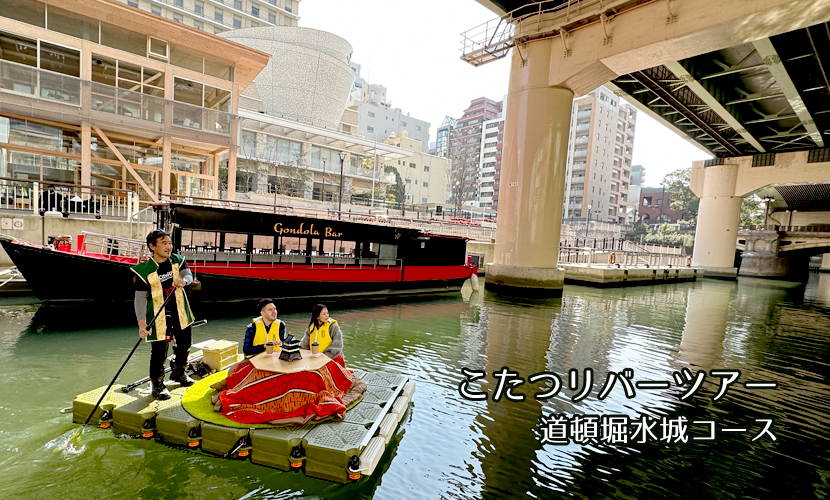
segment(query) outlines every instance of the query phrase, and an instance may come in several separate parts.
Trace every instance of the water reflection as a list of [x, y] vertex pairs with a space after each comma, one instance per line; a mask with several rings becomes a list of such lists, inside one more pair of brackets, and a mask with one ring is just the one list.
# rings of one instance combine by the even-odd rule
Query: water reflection
[[[561, 299], [519, 300], [484, 290], [441, 299], [364, 305], [327, 304], [343, 329], [348, 367], [403, 372], [417, 381], [413, 404], [375, 476], [356, 485], [343, 486], [252, 465], [169, 449], [155, 442], [114, 438], [112, 431], [85, 431], [82, 453], [55, 453], [55, 439], [75, 428], [55, 410], [68, 405], [75, 394], [107, 383], [134, 342], [134, 326], [102, 322], [97, 326], [61, 324], [60, 311], [24, 306], [0, 307], [0, 339], [3, 343], [4, 384], [0, 384], [0, 498], [37, 498], [46, 487], [59, 488], [65, 498], [118, 495], [133, 498], [511, 498], [515, 497], [640, 498], [813, 498], [830, 496], [830, 441], [827, 430], [830, 419], [830, 275], [817, 275], [805, 286], [763, 280], [713, 281], [603, 290], [568, 286]], [[715, 422], [718, 427], [748, 427], [747, 433], [721, 433], [714, 442], [666, 443], [658, 426], [657, 439], [644, 443], [542, 444], [539, 423], [558, 415], [618, 415]], [[526, 396], [524, 402], [493, 401], [497, 372], [505, 367], [524, 378], [541, 371], [557, 374], [564, 385], [556, 396], [540, 402], [532, 396], [549, 386], [525, 383], [513, 390]], [[236, 317], [217, 318], [193, 332], [195, 341], [217, 338], [240, 340], [253, 312], [247, 311]], [[627, 397], [619, 380], [605, 399], [598, 396], [609, 375], [621, 373], [632, 368], [635, 381], [670, 381], [667, 390], [638, 390], [633, 398]], [[458, 394], [462, 367], [487, 372], [487, 382], [471, 384], [489, 395], [486, 401], [467, 401]], [[672, 374], [684, 367], [707, 372], [707, 379], [691, 398], [680, 399], [689, 388], [676, 385]], [[709, 373], [716, 369], [740, 369], [741, 377], [721, 401], [712, 401], [721, 383]], [[145, 376], [148, 353], [143, 349], [123, 372], [121, 383]], [[750, 441], [760, 429], [754, 419], [772, 416], [777, 440]], [[290, 333], [301, 333], [308, 321], [307, 313], [280, 311]], [[778, 390], [748, 390], [739, 383], [749, 380], [778, 381]], [[594, 370], [587, 398], [574, 402], [575, 393], [584, 388], [586, 367]], [[568, 370], [579, 370], [578, 388], [568, 388]], [[689, 427], [689, 436], [699, 436], [705, 429]]]
[[700, 369], [708, 371], [716, 367], [721, 367], [723, 359], [723, 344], [725, 336], [731, 300], [735, 296], [738, 287], [737, 282], [714, 280], [703, 280], [697, 288], [693, 288], [688, 291], [685, 323], [677, 356], [680, 363], [688, 363], [690, 369], [695, 372]]
[[[471, 457], [481, 463], [480, 490], [483, 498], [501, 498], [523, 494], [545, 497], [553, 490], [589, 498], [628, 496], [635, 498], [721, 497], [725, 491], [737, 495], [750, 490], [755, 497], [774, 495], [792, 496], [793, 491], [813, 492], [815, 479], [826, 476], [828, 436], [818, 437], [827, 422], [830, 389], [808, 379], [818, 374], [802, 373], [807, 379], [792, 380], [787, 366], [769, 367], [772, 352], [782, 347], [774, 337], [807, 320], [825, 332], [830, 331], [810, 311], [791, 304], [803, 297], [804, 289], [785, 284], [724, 282], [705, 279], [697, 283], [617, 290], [579, 289], [550, 304], [517, 303], [486, 291], [480, 307], [479, 335], [486, 340], [483, 360], [476, 366], [488, 372], [488, 383], [480, 385], [490, 396], [485, 405], [477, 407], [476, 430], [482, 434]], [[620, 444], [556, 445], [540, 444], [537, 422], [556, 415], [628, 415], [632, 420], [644, 415], [659, 418], [714, 422], [719, 428], [748, 427], [746, 435], [721, 435], [719, 442]], [[777, 380], [782, 387], [775, 391], [751, 391], [735, 384], [721, 402], [712, 401], [720, 382], [709, 379], [691, 399], [680, 400], [690, 386], [678, 388], [671, 375], [684, 366], [696, 370], [741, 369], [742, 380]], [[540, 403], [531, 396], [544, 387], [525, 384], [516, 390], [526, 395], [525, 402], [493, 401], [494, 373], [505, 366], [525, 377], [542, 370], [557, 373], [564, 384], [558, 396]], [[624, 368], [633, 368], [636, 380], [660, 380], [673, 382], [669, 391], [637, 391], [635, 398], [627, 399], [619, 383], [603, 401], [597, 396], [610, 371], [620, 374]], [[761, 429], [755, 418], [774, 417], [776, 441], [750, 442]], [[794, 467], [798, 462], [814, 467], [778, 481], [758, 481], [780, 467]], [[574, 396], [585, 385], [583, 368], [593, 368], [593, 387], [587, 399], [575, 403]], [[569, 391], [567, 373], [572, 368], [579, 369], [579, 390]], [[693, 471], [702, 473], [706, 487], [680, 480]], [[703, 430], [688, 428], [688, 435], [700, 436]], [[818, 409], [806, 409], [808, 397]]]

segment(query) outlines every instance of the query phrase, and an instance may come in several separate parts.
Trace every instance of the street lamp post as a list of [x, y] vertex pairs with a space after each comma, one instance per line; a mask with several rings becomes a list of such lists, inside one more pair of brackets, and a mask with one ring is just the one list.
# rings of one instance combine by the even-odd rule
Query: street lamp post
[[661, 186], [662, 188], [660, 201], [659, 208], [659, 214], [657, 218], [658, 228], [662, 221], [662, 215], [663, 206], [665, 203], [665, 183], [661, 181]]
[[762, 198], [765, 203], [765, 208], [764, 229], [766, 229], [769, 211], [769, 206], [772, 201], [774, 201], [774, 197], [767, 196], [767, 197]]
[[338, 204], [338, 221], [340, 218], [340, 212], [342, 208], [342, 201], [343, 179], [343, 174], [344, 162], [347, 155], [346, 151], [341, 151], [339, 157], [340, 155], [340, 164], [341, 168], [340, 171], [340, 184]]
[[278, 189], [277, 188], [279, 182], [278, 171], [279, 163], [278, 161], [274, 163], [275, 169], [275, 181], [273, 189], [274, 189], [274, 213], [276, 213], [277, 197], [277, 193]]
[[590, 220], [591, 216], [591, 211], [592, 205], [588, 204], [587, 207], [586, 229], [585, 234], [586, 242], [588, 236]]
[[374, 206], [375, 186], [375, 181], [377, 165], [378, 160], [377, 147], [377, 131], [373, 130], [375, 140], [374, 143], [374, 153], [373, 174], [372, 183], [371, 204], [371, 208], [375, 207]]

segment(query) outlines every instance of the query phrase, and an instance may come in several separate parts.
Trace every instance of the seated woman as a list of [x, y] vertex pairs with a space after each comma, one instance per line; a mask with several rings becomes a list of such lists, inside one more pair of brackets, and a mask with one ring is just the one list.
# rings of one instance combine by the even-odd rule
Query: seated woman
[[342, 366], [345, 367], [342, 351], [343, 347], [342, 336], [339, 326], [336, 320], [330, 318], [328, 310], [323, 304], [318, 304], [313, 307], [311, 317], [311, 321], [305, 332], [300, 344], [300, 349], [311, 349], [310, 345], [315, 342], [319, 344], [319, 351], [323, 353]]
[[[366, 389], [366, 384], [345, 367], [342, 356], [342, 338], [337, 327], [338, 351], [321, 349], [323, 355], [336, 352], [338, 358], [317, 370], [292, 373], [278, 373], [257, 369], [248, 359], [231, 368], [224, 384], [220, 383], [212, 386], [222, 392], [214, 398], [215, 410], [220, 411], [229, 419], [242, 423], [269, 423], [273, 425], [299, 425], [332, 417], [342, 418], [348, 406], [359, 398]], [[245, 353], [257, 353], [264, 349], [260, 342], [264, 343], [267, 338], [274, 338], [265, 331], [265, 322], [269, 323], [269, 331], [276, 321], [276, 310], [269, 298], [260, 302], [262, 316], [255, 319], [248, 329], [253, 331], [250, 342], [246, 331], [246, 342], [243, 348]], [[320, 339], [329, 338], [328, 348], [333, 343], [331, 323], [326, 323], [325, 335], [317, 334]], [[280, 338], [286, 339], [284, 327], [280, 320]]]

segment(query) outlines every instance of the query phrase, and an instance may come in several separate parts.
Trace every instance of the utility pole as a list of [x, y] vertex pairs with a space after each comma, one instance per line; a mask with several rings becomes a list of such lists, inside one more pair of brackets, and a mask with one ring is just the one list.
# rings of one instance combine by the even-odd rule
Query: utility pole
[[343, 179], [343, 175], [344, 161], [347, 154], [345, 151], [341, 151], [339, 157], [340, 155], [340, 183], [338, 203], [338, 220], [340, 220], [340, 213], [342, 209], [342, 201]]
[[587, 205], [587, 213], [586, 226], [585, 237], [587, 241], [591, 216], [591, 211], [592, 205], [588, 204], [590, 205]]

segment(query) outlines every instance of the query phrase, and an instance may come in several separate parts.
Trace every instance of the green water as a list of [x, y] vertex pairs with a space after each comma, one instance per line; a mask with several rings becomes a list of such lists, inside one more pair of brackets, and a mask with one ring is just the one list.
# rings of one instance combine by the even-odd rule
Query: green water
[[[561, 300], [519, 300], [487, 292], [402, 303], [343, 308], [328, 304], [344, 332], [347, 367], [405, 373], [418, 383], [413, 402], [374, 476], [346, 486], [258, 466], [246, 461], [230, 461], [149, 441], [116, 436], [112, 431], [89, 428], [73, 440], [77, 426], [58, 410], [70, 406], [75, 394], [107, 384], [135, 342], [135, 331], [122, 320], [103, 321], [90, 311], [82, 318], [64, 310], [33, 305], [0, 304], [0, 499], [15, 498], [251, 498], [591, 498], [824, 498], [830, 495], [830, 385], [830, 276], [813, 276], [806, 288], [758, 280], [714, 281], [606, 290], [567, 286]], [[715, 422], [717, 427], [749, 427], [746, 433], [720, 433], [714, 442], [553, 444], [540, 442], [547, 418], [554, 414], [667, 418]], [[528, 396], [524, 402], [493, 401], [494, 373], [505, 367], [525, 378], [540, 371], [559, 374], [564, 386], [555, 397], [539, 402], [532, 397], [546, 385], [525, 383], [514, 391]], [[718, 379], [709, 376], [695, 395], [685, 401], [671, 374], [685, 367], [697, 370], [737, 369], [742, 375], [720, 401], [713, 401]], [[214, 338], [241, 339], [250, 315], [212, 319], [194, 332], [194, 342]], [[669, 390], [637, 390], [633, 398], [627, 398], [620, 381], [602, 401], [597, 395], [610, 372], [619, 373], [631, 367], [634, 381], [669, 381]], [[470, 385], [489, 394], [487, 401], [468, 401], [459, 394], [462, 367], [488, 372], [487, 383]], [[583, 401], [574, 402], [566, 374], [572, 369], [593, 369], [594, 388]], [[124, 384], [146, 376], [149, 352], [143, 345], [119, 378]], [[767, 437], [751, 442], [759, 428], [754, 419], [772, 416], [775, 442]], [[307, 321], [306, 314], [280, 314], [291, 332], [300, 334]], [[741, 382], [777, 381], [776, 390], [749, 390]], [[701, 435], [701, 427], [689, 427], [689, 435]], [[94, 329], [76, 329], [75, 325], [95, 325]]]

